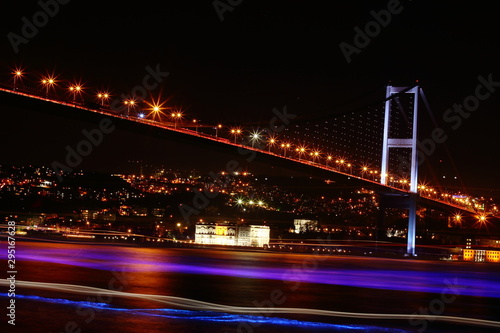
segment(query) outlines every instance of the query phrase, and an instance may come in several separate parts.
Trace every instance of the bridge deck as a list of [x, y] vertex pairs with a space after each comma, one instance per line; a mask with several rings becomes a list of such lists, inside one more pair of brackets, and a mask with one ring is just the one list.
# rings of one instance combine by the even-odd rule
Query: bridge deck
[[[111, 109], [97, 110], [80, 104], [50, 99], [20, 91], [15, 91], [0, 87], [0, 92], [4, 92], [42, 101], [91, 112], [105, 116], [132, 122], [144, 124], [166, 130], [197, 137], [203, 139], [253, 151], [262, 154], [286, 160], [307, 166], [320, 169], [381, 187], [391, 191], [403, 194], [410, 194], [409, 189], [388, 185], [354, 174], [348, 173], [328, 165], [323, 165], [316, 162], [288, 156], [284, 156], [270, 151], [257, 148], [240, 143], [232, 142], [228, 139], [218, 136], [206, 134], [186, 127], [201, 127], [206, 125], [198, 125], [169, 122], [159, 122], [154, 120], [132, 116], [123, 115], [112, 111]], [[420, 198], [471, 213], [477, 213], [472, 208], [456, 204], [452, 202], [418, 194]], [[215, 128], [216, 125], [208, 125]]]

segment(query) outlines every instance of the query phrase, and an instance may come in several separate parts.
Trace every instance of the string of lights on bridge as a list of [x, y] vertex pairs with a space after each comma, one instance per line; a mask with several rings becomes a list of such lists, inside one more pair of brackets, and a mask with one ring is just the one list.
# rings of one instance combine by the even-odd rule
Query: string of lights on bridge
[[[307, 123], [303, 133], [298, 133], [303, 129], [296, 124], [286, 128], [280, 135], [257, 129], [246, 130], [244, 125], [227, 127], [222, 124], [204, 124], [194, 117], [188, 122], [187, 115], [179, 108], [165, 105], [160, 99], [148, 101], [132, 97], [120, 101], [121, 107], [119, 112], [112, 110], [110, 103], [112, 96], [110, 91], [90, 89], [79, 82], [74, 82], [59, 80], [57, 75], [35, 75], [35, 81], [30, 83], [39, 84], [37, 89], [24, 84], [28, 77], [24, 68], [14, 68], [11, 73], [11, 80], [7, 86], [15, 92], [30, 94], [38, 98], [72, 104], [77, 107], [89, 106], [88, 96], [93, 96], [96, 103], [90, 103], [101, 112], [135, 121], [146, 121], [150, 124], [196, 135], [234, 145], [243, 145], [254, 150], [344, 174], [378, 184], [380, 175], [377, 168], [371, 167], [373, 160], [380, 159], [372, 153], [372, 163], [359, 163], [346, 156], [349, 149], [354, 150], [354, 157], [361, 158], [370, 154], [370, 150], [364, 146], [366, 143], [378, 145], [376, 138], [381, 136], [381, 130], [376, 128], [367, 131], [364, 137], [355, 129], [368, 122], [380, 126], [381, 121], [377, 118], [378, 110], [368, 110], [366, 119], [357, 119], [343, 115], [333, 121], [323, 121], [322, 124]], [[441, 191], [427, 184], [418, 184], [419, 195], [442, 203], [478, 213], [477, 218], [480, 223], [487, 223], [487, 217], [479, 200], [462, 193], [452, 193]], [[408, 179], [394, 174], [387, 174], [388, 186], [408, 192], [410, 184]], [[356, 137], [361, 138], [354, 149], [347, 146], [347, 139], [330, 134], [348, 132], [351, 138]], [[341, 153], [335, 154], [321, 149], [322, 145], [339, 141]], [[65, 84], [66, 99], [56, 99], [55, 90]], [[457, 213], [454, 218], [457, 223], [461, 222], [461, 214]], [[497, 207], [493, 206], [493, 213], [498, 213]], [[379, 147], [371, 151], [381, 151]], [[315, 143], [309, 145], [308, 140]]]

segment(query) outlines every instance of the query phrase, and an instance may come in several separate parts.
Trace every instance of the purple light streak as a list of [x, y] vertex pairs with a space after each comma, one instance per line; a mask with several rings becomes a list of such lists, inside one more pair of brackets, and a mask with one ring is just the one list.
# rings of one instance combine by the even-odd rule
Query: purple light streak
[[[500, 272], [491, 272], [487, 274], [480, 274], [460, 270], [446, 271], [423, 271], [412, 269], [412, 262], [408, 261], [408, 270], [399, 270], [379, 268], [365, 269], [341, 268], [334, 268], [319, 264], [317, 269], [305, 269], [292, 274], [292, 263], [287, 267], [285, 263], [278, 267], [266, 267], [258, 261], [246, 262], [245, 259], [231, 260], [170, 256], [167, 249], [128, 248], [109, 246], [83, 246], [70, 245], [66, 248], [44, 244], [35, 248], [35, 251], [30, 251], [30, 246], [19, 246], [16, 256], [23, 261], [34, 261], [47, 262], [110, 271], [119, 269], [130, 272], [164, 272], [207, 275], [216, 275], [243, 278], [263, 279], [337, 285], [402, 291], [440, 293], [446, 285], [446, 281], [450, 282], [457, 281], [463, 295], [500, 298]], [[300, 266], [299, 261], [294, 267]], [[335, 261], [337, 256], [330, 259]]]

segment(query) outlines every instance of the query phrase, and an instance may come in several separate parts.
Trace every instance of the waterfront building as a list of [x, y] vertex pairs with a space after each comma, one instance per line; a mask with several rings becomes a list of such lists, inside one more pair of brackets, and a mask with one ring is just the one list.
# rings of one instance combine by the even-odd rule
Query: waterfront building
[[487, 262], [491, 262], [500, 263], [500, 250], [497, 248], [485, 248], [477, 249], [467, 248], [463, 250], [463, 261]]
[[195, 235], [195, 243], [201, 244], [220, 245], [242, 246], [263, 247], [269, 244], [270, 231], [269, 226], [255, 225], [237, 225], [234, 223], [223, 222], [217, 223], [200, 222], [196, 224]]

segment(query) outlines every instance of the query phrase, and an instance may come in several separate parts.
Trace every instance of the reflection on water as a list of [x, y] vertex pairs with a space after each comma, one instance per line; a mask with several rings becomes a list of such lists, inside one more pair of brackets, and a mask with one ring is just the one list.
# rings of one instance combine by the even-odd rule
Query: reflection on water
[[[223, 276], [230, 277], [277, 280], [281, 281], [341, 285], [345, 286], [436, 293], [443, 291], [443, 285], [456, 285], [463, 295], [475, 296], [500, 297], [500, 270], [497, 265], [490, 265], [495, 270], [479, 271], [466, 267], [469, 263], [463, 265], [464, 269], [457, 271], [448, 269], [457, 267], [459, 263], [427, 262], [404, 261], [370, 258], [354, 258], [325, 255], [321, 256], [266, 253], [186, 249], [146, 248], [130, 248], [124, 247], [29, 243], [19, 248], [17, 256], [20, 260], [48, 262], [102, 270], [146, 273], [157, 272]], [[154, 284], [155, 280], [149, 280], [147, 285]]]
[[186, 321], [194, 321], [224, 323], [235, 323], [239, 324], [240, 328], [256, 326], [265, 326], [269, 327], [276, 326], [283, 326], [288, 329], [293, 328], [301, 328], [326, 331], [331, 332], [342, 332], [346, 330], [353, 332], [408, 332], [400, 329], [380, 327], [365, 325], [344, 325], [318, 322], [306, 321], [282, 318], [250, 315], [234, 314], [221, 312], [207, 311], [198, 311], [166, 308], [144, 309], [132, 309], [115, 307], [105, 303], [82, 301], [73, 301], [66, 299], [52, 298], [48, 298], [36, 296], [19, 296], [18, 298], [32, 301], [57, 304], [70, 306], [82, 309], [87, 309], [91, 308], [96, 311], [120, 312], [125, 315], [131, 315], [141, 317], [154, 317]]

